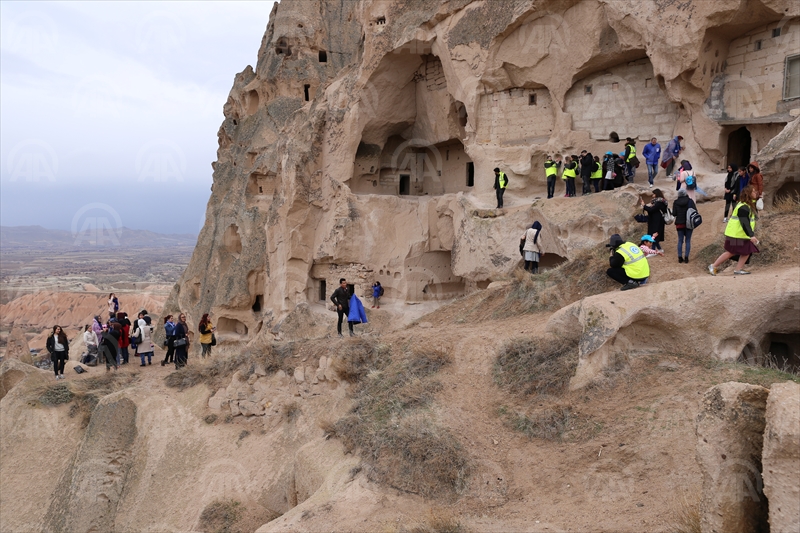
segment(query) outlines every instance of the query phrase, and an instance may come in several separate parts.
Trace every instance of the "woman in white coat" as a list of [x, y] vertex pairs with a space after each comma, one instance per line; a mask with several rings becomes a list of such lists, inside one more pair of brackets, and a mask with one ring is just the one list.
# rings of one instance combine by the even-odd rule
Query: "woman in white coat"
[[538, 274], [538, 268], [540, 259], [543, 254], [540, 244], [538, 243], [538, 239], [542, 226], [539, 221], [535, 221], [531, 227], [523, 235], [521, 239], [524, 241], [523, 247], [524, 269], [534, 274]]
[[[134, 337], [139, 337], [140, 339], [137, 345], [136, 354], [140, 356], [141, 360], [141, 366], [151, 365], [154, 352], [154, 345], [152, 341], [153, 333], [154, 329], [151, 325], [151, 318], [148, 316], [144, 316], [142, 320], [137, 321], [137, 327], [134, 333]], [[147, 362], [145, 365], [145, 358], [147, 358]]]

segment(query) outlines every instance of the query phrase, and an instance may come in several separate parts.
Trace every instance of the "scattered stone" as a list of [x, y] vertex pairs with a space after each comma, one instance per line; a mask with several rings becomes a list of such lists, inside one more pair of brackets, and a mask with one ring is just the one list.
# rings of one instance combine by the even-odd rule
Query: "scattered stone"
[[658, 368], [662, 368], [667, 370], [674, 371], [678, 370], [682, 367], [678, 363], [670, 361], [663, 361], [658, 364]]
[[302, 366], [299, 366], [295, 368], [294, 375], [295, 381], [299, 384], [304, 382], [305, 380], [304, 370]]
[[704, 394], [696, 420], [697, 445], [696, 454], [703, 476], [703, 488], [700, 508], [702, 531], [734, 531], [747, 533], [760, 531], [767, 521], [767, 501], [762, 491], [761, 460], [767, 396], [770, 391], [759, 386], [735, 382], [728, 382], [713, 387]]
[[230, 407], [232, 416], [238, 416], [242, 414], [240, 409], [239, 408], [239, 402], [237, 401], [232, 401], [229, 403]]
[[254, 374], [250, 375], [247, 381], [248, 385], [252, 385], [256, 382], [259, 377], [257, 374], [253, 373]]
[[254, 371], [255, 375], [259, 376], [259, 377], [268, 375], [267, 374], [266, 369], [262, 363], [256, 363], [254, 369]]
[[763, 467], [764, 492], [769, 500], [769, 525], [772, 532], [793, 532], [800, 531], [800, 478], [800, 384], [789, 382], [773, 384], [767, 399], [762, 461]]

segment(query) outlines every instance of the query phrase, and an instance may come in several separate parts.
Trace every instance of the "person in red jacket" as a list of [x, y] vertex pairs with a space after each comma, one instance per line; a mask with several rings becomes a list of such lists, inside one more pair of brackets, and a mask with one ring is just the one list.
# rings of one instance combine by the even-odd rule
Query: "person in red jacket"
[[749, 185], [753, 186], [755, 190], [756, 198], [759, 199], [763, 198], [763, 176], [760, 171], [759, 165], [755, 162], [753, 162], [748, 165], [748, 171], [750, 178]]
[[121, 331], [121, 336], [119, 340], [119, 352], [121, 364], [128, 364], [129, 360], [129, 352], [128, 348], [130, 345], [130, 337], [129, 339], [131, 323], [127, 316], [127, 313], [123, 312], [117, 312], [117, 321], [120, 325]]

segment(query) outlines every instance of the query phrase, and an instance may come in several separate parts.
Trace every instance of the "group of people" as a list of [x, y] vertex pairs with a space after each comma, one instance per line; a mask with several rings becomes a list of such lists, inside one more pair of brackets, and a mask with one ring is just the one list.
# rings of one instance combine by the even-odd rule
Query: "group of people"
[[[107, 372], [111, 370], [117, 371], [122, 365], [129, 364], [131, 352], [140, 358], [142, 367], [152, 365], [155, 349], [154, 339], [155, 327], [146, 309], [140, 311], [135, 322], [131, 322], [126, 312], [120, 310], [119, 300], [113, 292], [108, 299], [109, 318], [104, 322], [100, 316], [95, 316], [91, 324], [84, 325], [82, 338], [86, 351], [81, 358], [81, 363], [92, 366], [105, 362]], [[171, 314], [163, 317], [163, 325], [165, 332], [164, 346], [166, 353], [160, 365], [174, 364], [177, 370], [187, 365], [191, 332], [184, 313], [180, 313], [176, 322]], [[51, 358], [55, 375], [57, 380], [64, 379], [64, 369], [69, 358], [69, 340], [61, 326], [55, 325], [46, 341], [46, 348]], [[198, 326], [202, 358], [211, 357], [211, 347], [216, 345], [215, 328], [208, 315], [204, 313]]]
[[[555, 156], [547, 155], [544, 163], [548, 199], [554, 197], [556, 182], [559, 175], [565, 184], [565, 197], [577, 197], [576, 178], [581, 177], [583, 195], [620, 188], [627, 183], [633, 183], [640, 163], [637, 153], [636, 140], [629, 137], [626, 141], [624, 150], [618, 154], [610, 151], [606, 152], [602, 159], [583, 149], [579, 155]], [[678, 158], [683, 149], [681, 145], [683, 137], [677, 136], [671, 140], [663, 153], [660, 145], [654, 136], [644, 147], [641, 153], [648, 170], [648, 181], [651, 189], [654, 184], [654, 180], [659, 171], [659, 165], [666, 170], [668, 176], [672, 175]], [[496, 177], [495, 188], [499, 190], [500, 186]], [[498, 195], [498, 208], [503, 206]], [[499, 169], [495, 169], [496, 176], [500, 175]]]

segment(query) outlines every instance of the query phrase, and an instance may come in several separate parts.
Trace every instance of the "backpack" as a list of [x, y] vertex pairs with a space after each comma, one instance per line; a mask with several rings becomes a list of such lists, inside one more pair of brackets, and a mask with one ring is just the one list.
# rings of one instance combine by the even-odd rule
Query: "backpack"
[[663, 213], [663, 216], [665, 224], [669, 225], [673, 224], [675, 220], [675, 216], [672, 213], [668, 206], [666, 212]]
[[686, 229], [694, 229], [698, 227], [702, 224], [702, 218], [698, 211], [693, 207], [689, 207], [687, 211], [686, 218]]
[[696, 179], [694, 175], [692, 174], [688, 174], [685, 179], [684, 182], [688, 190], [693, 190], [697, 188]]

